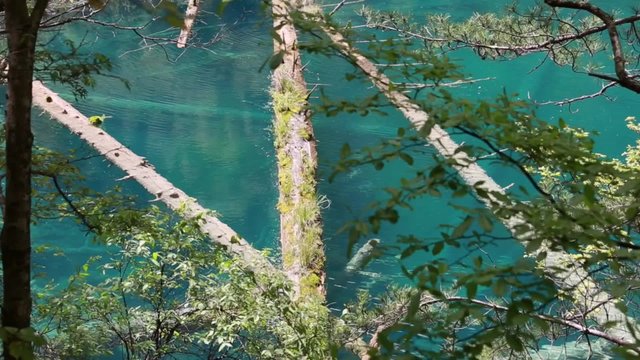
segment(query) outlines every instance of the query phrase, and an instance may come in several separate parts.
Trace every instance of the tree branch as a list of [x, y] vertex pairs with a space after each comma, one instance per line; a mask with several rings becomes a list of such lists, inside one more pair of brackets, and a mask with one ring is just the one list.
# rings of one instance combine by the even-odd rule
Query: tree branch
[[626, 69], [626, 62], [619, 35], [616, 22], [612, 16], [600, 8], [586, 1], [558, 0], [545, 0], [545, 4], [555, 7], [574, 9], [586, 11], [599, 18], [605, 25], [612, 47], [614, 66], [618, 81], [620, 85], [637, 93], [640, 93], [640, 82], [636, 80], [630, 75]]
[[[500, 45], [491, 45], [473, 42], [460, 38], [449, 39], [424, 35], [414, 31], [405, 30], [397, 26], [393, 26], [382, 24], [373, 24], [365, 26], [370, 27], [374, 27], [383, 30], [394, 31], [406, 36], [425, 41], [443, 43], [457, 43], [462, 44], [466, 47], [481, 48], [505, 52], [512, 52], [519, 56], [537, 52], [545, 52], [550, 51], [550, 47], [557, 45], [563, 45], [569, 42], [582, 39], [601, 32], [607, 30], [607, 25], [589, 28], [579, 33], [568, 34], [564, 34], [538, 44], [520, 46]], [[640, 14], [613, 21], [615, 26], [634, 23], [640, 21]]]
[[[640, 350], [632, 340], [624, 339], [608, 334], [606, 332], [599, 330], [569, 319], [554, 316], [535, 313], [527, 313], [523, 315], [550, 323], [560, 325], [577, 330], [584, 335], [589, 335], [604, 339], [615, 345], [626, 347], [640, 355]], [[447, 296], [443, 298], [436, 298], [426, 293], [421, 296], [419, 308], [423, 309], [439, 304], [464, 303], [478, 305], [492, 310], [497, 313], [505, 313], [509, 311], [508, 307], [487, 301], [457, 296]], [[408, 307], [408, 300], [400, 304], [397, 309], [393, 310], [382, 315], [374, 321], [375, 330], [372, 335], [372, 338], [369, 344], [370, 349], [379, 347], [378, 339], [383, 332], [402, 320], [407, 315]], [[601, 306], [603, 304], [597, 304], [596, 308]]]
[[73, 202], [62, 188], [59, 183], [57, 175], [48, 172], [38, 171], [32, 171], [32, 174], [37, 175], [48, 177], [52, 179], [54, 186], [65, 202], [71, 209], [74, 214], [79, 218], [83, 225], [85, 225], [90, 232], [99, 233], [99, 228], [94, 225], [89, 221], [87, 217]]
[[31, 25], [30, 32], [35, 35], [39, 29], [40, 23], [47, 7], [49, 0], [37, 0], [31, 13], [30, 17]]
[[[628, 347], [634, 344], [634, 343], [628, 340], [618, 338], [610, 335], [602, 331], [588, 327], [577, 322], [561, 318], [535, 313], [529, 313], [528, 316], [552, 323], [569, 327], [577, 330], [586, 335], [592, 335], [607, 340], [616, 345]], [[466, 302], [493, 309], [494, 311], [507, 312], [510, 308], [486, 301], [484, 301], [462, 297], [448, 297], [443, 299], [423, 299], [420, 305], [422, 307], [444, 302], [450, 303], [453, 302]], [[640, 355], [640, 349], [633, 348], [632, 350]]]
[[572, 98], [567, 98], [563, 100], [557, 101], [536, 102], [537, 105], [551, 105], [549, 104], [561, 106], [567, 105], [572, 103], [605, 95], [605, 92], [609, 89], [620, 84], [615, 78], [614, 80], [602, 86], [600, 90], [594, 93], [580, 96]]

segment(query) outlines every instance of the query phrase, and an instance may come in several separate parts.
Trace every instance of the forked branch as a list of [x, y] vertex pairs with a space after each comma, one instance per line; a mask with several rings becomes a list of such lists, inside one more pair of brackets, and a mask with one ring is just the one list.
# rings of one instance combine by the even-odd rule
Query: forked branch
[[620, 85], [637, 93], [640, 93], [640, 82], [626, 70], [626, 61], [623, 48], [617, 28], [617, 25], [612, 15], [611, 15], [600, 8], [586, 1], [558, 0], [544, 0], [547, 5], [554, 7], [573, 9], [586, 11], [600, 19], [604, 23], [612, 47], [613, 59], [617, 81]]

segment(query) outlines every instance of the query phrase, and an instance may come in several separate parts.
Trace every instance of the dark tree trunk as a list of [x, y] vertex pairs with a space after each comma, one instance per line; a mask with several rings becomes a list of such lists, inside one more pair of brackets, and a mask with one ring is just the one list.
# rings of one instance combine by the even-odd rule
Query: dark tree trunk
[[[33, 137], [31, 130], [31, 97], [35, 47], [38, 26], [48, 0], [38, 0], [30, 15], [26, 0], [13, 0], [5, 3], [5, 15], [9, 49], [9, 65], [6, 112], [6, 187], [4, 221], [0, 237], [3, 271], [3, 287], [2, 326], [22, 329], [30, 327], [31, 301], [30, 281], [31, 255], [30, 228], [31, 206], [31, 161]], [[30, 347], [29, 343], [15, 338], [8, 338], [3, 341], [5, 359], [15, 359], [8, 351], [10, 343], [22, 342], [21, 347]]]

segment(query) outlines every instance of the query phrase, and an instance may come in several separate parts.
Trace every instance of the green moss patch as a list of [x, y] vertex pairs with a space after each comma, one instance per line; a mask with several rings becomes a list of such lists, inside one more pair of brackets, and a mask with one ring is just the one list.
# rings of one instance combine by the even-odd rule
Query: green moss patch
[[[310, 132], [306, 126], [296, 132], [292, 131], [292, 117], [304, 111], [307, 103], [307, 91], [289, 79], [274, 80], [274, 89], [271, 94], [273, 99], [273, 107], [275, 115], [274, 124], [274, 138], [279, 170], [278, 176], [280, 191], [280, 198], [278, 204], [278, 209], [282, 215], [282, 235], [290, 242], [282, 248], [283, 264], [286, 269], [298, 265], [305, 269], [306, 275], [301, 279], [300, 288], [300, 296], [304, 298], [318, 298], [318, 289], [321, 285], [321, 275], [324, 269], [325, 257], [322, 240], [322, 230], [320, 218], [320, 209], [316, 192], [315, 165], [306, 154], [302, 154], [303, 158], [302, 168], [299, 175], [302, 180], [301, 188], [295, 188], [293, 176], [293, 161], [288, 149], [287, 144], [292, 141], [309, 141], [311, 137]], [[296, 228], [301, 229], [301, 235], [294, 234]], [[297, 193], [297, 201], [293, 201], [293, 194]]]

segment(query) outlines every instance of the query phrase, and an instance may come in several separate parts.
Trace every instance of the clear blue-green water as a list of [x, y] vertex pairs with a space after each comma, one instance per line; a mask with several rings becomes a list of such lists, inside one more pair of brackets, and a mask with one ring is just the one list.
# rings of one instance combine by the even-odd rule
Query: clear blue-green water
[[[220, 213], [223, 220], [258, 248], [278, 248], [277, 184], [268, 91], [269, 71], [257, 71], [272, 52], [270, 24], [257, 1], [236, 1], [229, 6], [222, 19], [207, 18], [207, 24], [197, 24], [200, 39], [214, 34], [222, 23], [231, 24], [242, 13], [242, 20], [229, 28], [224, 38], [208, 49], [190, 49], [183, 53], [171, 46], [146, 48], [140, 39], [130, 33], [78, 24], [67, 27], [62, 34], [76, 42], [85, 41], [87, 51], [101, 52], [109, 56], [115, 65], [114, 74], [131, 81], [131, 92], [113, 78], [98, 78], [98, 83], [87, 98], [74, 103], [86, 115], [106, 114], [112, 116], [103, 127], [113, 136], [154, 165], [158, 171], [204, 205]], [[382, 289], [390, 284], [404, 282], [396, 257], [390, 256], [373, 262], [367, 270], [381, 277], [345, 273], [347, 239], [337, 231], [346, 221], [365, 215], [367, 205], [381, 196], [382, 189], [411, 174], [411, 168], [398, 163], [389, 164], [383, 172], [367, 167], [357, 168], [329, 183], [327, 179], [344, 143], [349, 143], [353, 149], [374, 144], [395, 134], [398, 127], [406, 126], [406, 121], [391, 110], [389, 116], [342, 115], [330, 118], [318, 116], [314, 122], [320, 160], [320, 192], [332, 202], [324, 212], [328, 281], [328, 300], [337, 307], [354, 296], [354, 288]], [[490, 98], [504, 90], [540, 101], [561, 99], [598, 91], [600, 84], [593, 79], [547, 63], [532, 71], [542, 59], [533, 57], [506, 62], [480, 60], [469, 53], [459, 52], [451, 56], [469, 76], [495, 78], [471, 86], [466, 90], [472, 97]], [[636, 138], [625, 126], [625, 116], [638, 116], [637, 100], [628, 91], [612, 89], [608, 94], [614, 101], [600, 98], [565, 107], [546, 106], [537, 110], [540, 115], [552, 121], [563, 116], [569, 123], [600, 133], [597, 150], [616, 157]], [[101, 252], [80, 227], [72, 222], [48, 221], [34, 227], [35, 242], [62, 247], [67, 255], [35, 254], [36, 271], [46, 265], [47, 276], [63, 280], [90, 256]], [[460, 222], [460, 215], [448, 206], [450, 200], [444, 196], [416, 201], [413, 212], [404, 212], [398, 224], [385, 226], [377, 236], [387, 243], [393, 243], [399, 234], [413, 234], [430, 239], [439, 235], [439, 225]], [[498, 1], [377, 1], [366, 1], [373, 7], [411, 12], [418, 19], [431, 12], [450, 12], [454, 18], [463, 19], [474, 12], [497, 11], [504, 5]], [[327, 93], [338, 96], [350, 96], [371, 93], [362, 83], [344, 81], [344, 72], [351, 69], [341, 59], [308, 56], [307, 82], [321, 84]], [[35, 123], [35, 139], [40, 145], [61, 149], [77, 149], [78, 154], [92, 154], [89, 148], [48, 118], [38, 118]], [[123, 173], [98, 158], [82, 164], [89, 185], [98, 189], [107, 189]], [[520, 248], [514, 244], [507, 244], [491, 254], [494, 261], [510, 261], [520, 255]], [[489, 167], [488, 172], [506, 186], [515, 178], [502, 168]], [[135, 184], [126, 184], [127, 191], [140, 195], [145, 202], [150, 197]], [[428, 166], [432, 155], [415, 153], [417, 165]], [[344, 8], [342, 19], [351, 17], [354, 9]], [[167, 26], [158, 24], [152, 30], [161, 31]], [[454, 259], [458, 254], [452, 251], [444, 254]], [[132, 20], [143, 15], [131, 13]], [[425, 255], [417, 255], [416, 261], [423, 260]], [[632, 5], [634, 0], [618, 3]]]

